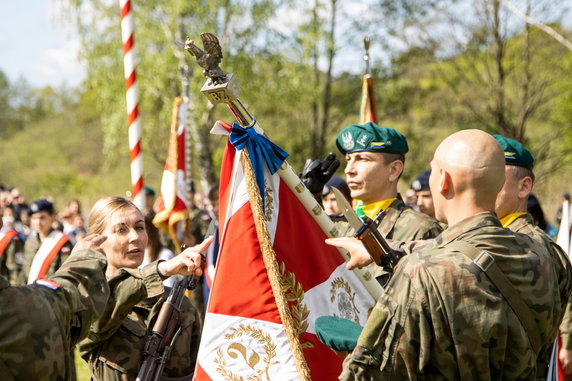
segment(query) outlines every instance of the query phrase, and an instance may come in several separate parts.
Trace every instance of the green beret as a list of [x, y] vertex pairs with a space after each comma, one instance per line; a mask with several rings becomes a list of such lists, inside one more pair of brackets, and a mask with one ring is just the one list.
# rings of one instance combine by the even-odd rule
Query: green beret
[[316, 319], [315, 326], [316, 335], [321, 342], [327, 346], [337, 351], [352, 351], [357, 344], [358, 338], [362, 331], [363, 327], [350, 320], [331, 316], [321, 316]]
[[389, 127], [381, 127], [371, 121], [361, 125], [351, 125], [343, 129], [338, 135], [336, 139], [336, 145], [342, 154], [361, 151], [365, 151], [385, 153], [397, 153], [404, 154], [408, 152], [408, 145], [405, 136], [398, 132], [394, 129]]
[[528, 149], [518, 141], [496, 134], [492, 136], [499, 142], [499, 143], [504, 151], [505, 157], [505, 164], [509, 165], [525, 167], [533, 170], [534, 164], [534, 159], [532, 155]]

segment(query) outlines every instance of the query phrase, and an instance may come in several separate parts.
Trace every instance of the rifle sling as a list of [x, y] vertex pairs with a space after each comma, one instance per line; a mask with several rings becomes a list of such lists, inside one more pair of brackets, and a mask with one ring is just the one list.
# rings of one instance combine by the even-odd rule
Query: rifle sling
[[541, 347], [541, 340], [538, 328], [530, 312], [530, 308], [522, 298], [513, 285], [500, 268], [496, 265], [494, 256], [485, 250], [481, 250], [469, 243], [464, 241], [456, 241], [452, 245], [456, 246], [465, 255], [470, 258], [475, 266], [484, 273], [500, 292], [513, 310], [527, 334], [534, 353], [538, 354]]

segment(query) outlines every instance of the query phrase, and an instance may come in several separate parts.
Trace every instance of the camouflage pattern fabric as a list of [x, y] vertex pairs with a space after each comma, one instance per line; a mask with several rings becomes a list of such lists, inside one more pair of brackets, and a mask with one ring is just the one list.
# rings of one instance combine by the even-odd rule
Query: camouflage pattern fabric
[[563, 277], [569, 284], [572, 274], [557, 274], [548, 251], [529, 237], [503, 228], [493, 212], [483, 212], [463, 220], [450, 227], [435, 239], [416, 245], [411, 253], [400, 261], [393, 277], [375, 306], [353, 352], [345, 360], [341, 380], [397, 380], [410, 379], [469, 380], [536, 379], [536, 358], [524, 328], [500, 292], [467, 256], [455, 249], [455, 240], [464, 241], [493, 255], [498, 266], [518, 291], [534, 316], [543, 347], [553, 342], [562, 313], [563, 302], [558, 280]]
[[106, 263], [105, 257], [101, 253], [90, 250], [81, 250], [73, 253], [70, 258], [49, 278], [62, 286], [54, 289], [35, 284], [22, 287], [9, 287], [6, 278], [0, 276], [0, 380], [72, 380], [73, 350], [75, 344], [87, 335], [91, 322], [102, 313], [109, 295], [109, 289], [104, 274]]
[[[396, 200], [386, 209], [386, 213], [378, 228], [381, 234], [385, 238], [400, 242], [419, 240], [424, 240], [436, 237], [443, 231], [443, 226], [436, 220], [424, 214], [417, 212], [403, 202], [399, 194]], [[353, 235], [354, 230], [349, 224], [337, 223], [336, 225], [341, 236], [348, 236]]]
[[[147, 337], [151, 330], [162, 305], [168, 295], [157, 269], [158, 262], [153, 262], [141, 269], [120, 269], [108, 280], [111, 294], [105, 310], [100, 319], [92, 324], [88, 337], [79, 344], [80, 354], [89, 364], [93, 380], [109, 381], [120, 380], [135, 380], [143, 360], [143, 350]], [[186, 298], [180, 314], [182, 331], [175, 343], [171, 356], [164, 369], [163, 376], [183, 380], [190, 380], [194, 369], [200, 341], [201, 323], [198, 312]]]
[[[529, 235], [533, 239], [543, 245], [552, 253], [554, 264], [559, 271], [558, 272], [562, 277], [566, 274], [571, 265], [568, 255], [563, 251], [561, 247], [554, 242], [551, 237], [541, 229], [533, 224], [533, 218], [530, 214], [526, 214], [519, 217], [512, 223], [508, 227], [510, 230]], [[572, 349], [572, 306], [567, 304], [562, 322], [560, 328], [562, 342], [562, 346], [567, 349]], [[551, 347], [544, 350], [539, 357], [543, 361], [547, 363], [550, 355]], [[567, 287], [563, 278], [559, 283], [561, 286], [561, 294], [564, 294], [571, 287]]]
[[[37, 232], [33, 232], [27, 239], [24, 245], [24, 264], [22, 276], [19, 281], [18, 285], [27, 285], [28, 278], [33, 260], [42, 243]], [[48, 277], [56, 271], [67, 259], [69, 257], [73, 247], [73, 246], [69, 240], [62, 247], [51, 264], [45, 276]]]
[[[386, 213], [377, 229], [385, 239], [397, 242], [405, 242], [421, 240], [427, 240], [438, 236], [443, 230], [443, 226], [436, 220], [424, 214], [417, 212], [403, 202], [399, 194], [396, 200], [386, 209]], [[392, 273], [392, 269], [378, 266], [373, 263], [368, 267], [370, 272], [374, 275], [383, 286], [388, 282]], [[354, 235], [355, 231], [347, 222], [337, 222], [335, 225], [339, 232], [341, 237]]]
[[13, 236], [0, 259], [0, 274], [8, 279], [11, 285], [21, 285], [23, 277], [24, 249], [24, 241], [19, 234]]

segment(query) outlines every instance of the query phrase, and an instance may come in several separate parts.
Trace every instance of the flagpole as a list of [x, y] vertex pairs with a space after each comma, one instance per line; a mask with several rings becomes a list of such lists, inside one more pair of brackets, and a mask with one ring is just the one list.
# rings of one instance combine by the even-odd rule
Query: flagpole
[[121, 24], [122, 40], [124, 56], [124, 74], [126, 90], [126, 99], [128, 119], [128, 129], [130, 153], [130, 161], [132, 192], [133, 203], [142, 210], [145, 208], [145, 196], [143, 191], [143, 163], [141, 149], [141, 132], [138, 108], [139, 101], [136, 74], [136, 70], [134, 42], [134, 27], [133, 14], [130, 0], [119, 0], [121, 19]]
[[182, 79], [182, 95], [185, 108], [184, 132], [185, 156], [185, 184], [186, 198], [192, 205], [193, 201], [191, 198], [192, 193], [191, 184], [191, 165], [192, 161], [191, 154], [191, 138], [190, 140], [191, 132], [190, 122], [191, 114], [190, 89], [190, 79], [193, 73], [193, 67], [186, 65], [180, 68]]
[[377, 123], [377, 113], [375, 103], [375, 98], [373, 88], [373, 79], [371, 73], [369, 50], [370, 45], [370, 41], [369, 37], [365, 36], [363, 41], [364, 43], [364, 54], [363, 58], [365, 62], [365, 67], [366, 67], [362, 82], [362, 97], [360, 109], [360, 123], [365, 124], [363, 123], [372, 122]]
[[[240, 93], [240, 86], [232, 73], [225, 73], [220, 70], [225, 76], [208, 80], [200, 90], [209, 100], [212, 104], [221, 103], [226, 104], [235, 117], [239, 124], [245, 128], [254, 128], [259, 134], [264, 134], [263, 129], [251, 113], [247, 109], [238, 97]], [[284, 161], [283, 165], [277, 172], [289, 188], [299, 199], [307, 211], [313, 218], [327, 237], [337, 237], [339, 234], [333, 223], [288, 163]], [[383, 288], [367, 269], [354, 269], [353, 271], [373, 298], [377, 299], [383, 292]], [[349, 253], [343, 249], [338, 248], [340, 254], [347, 262], [350, 258]]]

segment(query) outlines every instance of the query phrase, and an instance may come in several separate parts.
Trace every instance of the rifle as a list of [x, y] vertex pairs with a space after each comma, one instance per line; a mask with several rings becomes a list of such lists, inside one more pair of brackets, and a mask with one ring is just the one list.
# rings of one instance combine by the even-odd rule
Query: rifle
[[[165, 365], [169, 359], [173, 345], [181, 332], [181, 328], [179, 323], [181, 308], [185, 295], [185, 290], [192, 290], [196, 288], [200, 276], [192, 275], [187, 275], [183, 279], [179, 280], [171, 290], [167, 299], [163, 304], [150, 334], [147, 339], [143, 352], [144, 360], [137, 376], [136, 381], [156, 381], [160, 380]], [[201, 253], [202, 263], [204, 265], [204, 257]], [[184, 244], [181, 249], [187, 249]]]
[[381, 266], [387, 267], [387, 271], [392, 271], [399, 261], [406, 253], [401, 249], [392, 249], [378, 230], [378, 226], [385, 215], [385, 210], [382, 210], [372, 219], [367, 216], [358, 217], [351, 205], [338, 189], [334, 187], [332, 189], [336, 198], [336, 202], [342, 211], [348, 222], [357, 232], [353, 236], [361, 241], [375, 263]]

